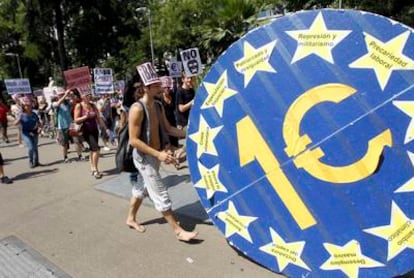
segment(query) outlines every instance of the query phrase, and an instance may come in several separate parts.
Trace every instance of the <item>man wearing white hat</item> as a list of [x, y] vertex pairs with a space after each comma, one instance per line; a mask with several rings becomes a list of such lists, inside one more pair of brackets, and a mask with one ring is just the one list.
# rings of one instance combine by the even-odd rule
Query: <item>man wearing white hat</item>
[[168, 164], [175, 164], [177, 160], [171, 151], [165, 148], [168, 140], [168, 135], [182, 138], [186, 135], [184, 131], [171, 126], [166, 118], [161, 102], [154, 100], [162, 94], [161, 83], [150, 62], [136, 67], [143, 83], [143, 97], [137, 102], [132, 105], [129, 112], [129, 142], [134, 148], [133, 154], [135, 166], [138, 170], [143, 179], [144, 184], [138, 184], [133, 187], [129, 213], [128, 212], [127, 225], [140, 232], [145, 232], [145, 227], [137, 223], [135, 218], [138, 210], [145, 196], [149, 195], [154, 204], [156, 210], [160, 211], [173, 230], [177, 239], [181, 241], [189, 242], [197, 237], [198, 233], [194, 231], [190, 232], [183, 229], [177, 221], [172, 211], [172, 206], [167, 189], [159, 173], [159, 169], [161, 162]]

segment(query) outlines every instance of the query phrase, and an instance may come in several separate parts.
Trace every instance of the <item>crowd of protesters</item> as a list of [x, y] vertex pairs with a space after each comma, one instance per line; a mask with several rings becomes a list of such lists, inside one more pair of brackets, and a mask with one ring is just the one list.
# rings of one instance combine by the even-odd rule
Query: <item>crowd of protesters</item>
[[[185, 156], [185, 146], [180, 145], [178, 139], [185, 138], [189, 112], [194, 99], [193, 79], [182, 75], [182, 85], [178, 86], [178, 90], [172, 90], [171, 78], [161, 78], [155, 77], [156, 83], [147, 86], [137, 73], [128, 83], [124, 91], [116, 94], [93, 95], [90, 89], [83, 89], [71, 88], [66, 90], [54, 86], [52, 97], [49, 104], [44, 96], [14, 95], [8, 104], [0, 97], [0, 123], [2, 139], [7, 145], [10, 141], [7, 132], [9, 116], [13, 118], [12, 122], [17, 128], [17, 142], [20, 147], [23, 141], [27, 149], [27, 155], [30, 169], [41, 166], [41, 152], [39, 152], [39, 137], [48, 136], [55, 139], [62, 151], [62, 163], [89, 160], [91, 175], [97, 179], [103, 178], [99, 166], [100, 150], [108, 151], [117, 145], [118, 132], [122, 126], [129, 124], [130, 143], [134, 148], [134, 161], [137, 171], [130, 174], [130, 181], [132, 188], [132, 196], [126, 222], [127, 226], [139, 232], [144, 232], [146, 228], [136, 221], [136, 215], [144, 197], [149, 196], [153, 202], [156, 209], [160, 211], [172, 228], [178, 240], [189, 242], [196, 237], [199, 233], [184, 230], [177, 221], [171, 209], [171, 204], [166, 187], [161, 180], [159, 169], [161, 163], [172, 164], [177, 167]], [[7, 184], [14, 182], [5, 175], [3, 158], [0, 152], [0, 182]], [[71, 143], [76, 152], [76, 158], [70, 159], [68, 155]], [[137, 133], [142, 133], [146, 128], [149, 135], [144, 139]], [[84, 151], [89, 151], [89, 157], [83, 157]], [[144, 117], [148, 118], [144, 123], [140, 123]], [[158, 129], [153, 125], [159, 125]]]
[[[137, 74], [128, 83], [124, 91], [111, 94], [93, 95], [91, 90], [82, 90], [75, 88], [66, 90], [60, 87], [54, 87], [52, 96], [48, 101], [44, 96], [22, 95], [15, 94], [7, 101], [0, 97], [0, 124], [2, 140], [7, 144], [10, 142], [8, 134], [8, 126], [11, 124], [16, 126], [18, 148], [26, 146], [29, 169], [41, 166], [41, 152], [38, 147], [40, 137], [46, 137], [53, 138], [61, 148], [62, 163], [89, 160], [91, 175], [98, 180], [103, 176], [99, 168], [100, 150], [108, 151], [117, 146], [117, 138], [118, 130], [127, 122], [128, 108], [139, 98], [143, 96], [130, 84], [137, 86]], [[185, 130], [188, 119], [188, 113], [194, 97], [193, 78], [187, 78], [184, 73], [180, 85], [173, 86], [163, 77], [159, 78], [162, 89], [159, 99], [163, 106], [168, 122], [174, 127]], [[185, 150], [176, 137], [169, 136], [170, 143], [176, 151], [176, 168], [186, 158]], [[11, 179], [6, 176], [2, 170], [3, 158], [0, 158], [0, 183], [12, 183]], [[69, 158], [69, 148], [75, 151], [77, 157]], [[137, 173], [131, 173], [131, 183], [137, 180]], [[89, 155], [83, 154], [88, 151]]]
[[[26, 146], [30, 169], [41, 166], [41, 154], [38, 147], [39, 137], [47, 137], [55, 139], [62, 149], [62, 162], [67, 163], [74, 161], [83, 161], [89, 158], [92, 176], [99, 180], [102, 176], [98, 166], [100, 145], [99, 138], [104, 144], [104, 151], [109, 151], [109, 141], [114, 148], [117, 144], [116, 136], [117, 128], [113, 123], [118, 123], [120, 108], [122, 104], [122, 93], [92, 97], [91, 90], [81, 92], [77, 89], [64, 90], [63, 88], [55, 87], [49, 104], [44, 96], [37, 97], [30, 95], [15, 95], [6, 103], [4, 99], [0, 97], [0, 124], [2, 139], [6, 144], [10, 143], [7, 127], [11, 124], [17, 126], [17, 143], [19, 147]], [[77, 155], [74, 159], [69, 159], [68, 154], [71, 144]], [[110, 103], [110, 115], [105, 108], [100, 103]], [[74, 132], [74, 126], [82, 126], [78, 133]], [[89, 151], [89, 156], [83, 157], [83, 152]]]

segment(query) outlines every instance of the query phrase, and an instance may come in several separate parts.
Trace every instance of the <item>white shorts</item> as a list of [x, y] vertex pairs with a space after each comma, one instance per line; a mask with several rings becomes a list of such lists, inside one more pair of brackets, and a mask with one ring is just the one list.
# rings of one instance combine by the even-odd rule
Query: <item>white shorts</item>
[[172, 205], [166, 186], [165, 186], [159, 173], [160, 161], [152, 156], [139, 154], [135, 148], [133, 152], [134, 164], [139, 172], [138, 178], [138, 182], [133, 186], [132, 191], [132, 195], [137, 198], [144, 198], [148, 194], [150, 198], [153, 202], [156, 210], [162, 212], [171, 209]]

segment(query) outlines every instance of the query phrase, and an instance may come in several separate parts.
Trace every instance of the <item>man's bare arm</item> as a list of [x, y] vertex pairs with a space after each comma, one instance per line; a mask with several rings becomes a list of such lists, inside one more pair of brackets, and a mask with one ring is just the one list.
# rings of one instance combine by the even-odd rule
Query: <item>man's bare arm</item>
[[129, 131], [129, 141], [131, 145], [139, 151], [157, 158], [159, 160], [164, 162], [168, 164], [175, 162], [175, 158], [168, 152], [164, 150], [160, 151], [153, 148], [140, 139], [139, 136], [141, 133], [141, 129], [143, 128], [142, 124], [144, 117], [144, 112], [142, 105], [134, 104], [130, 109], [129, 114], [128, 121], [129, 127], [128, 125]]

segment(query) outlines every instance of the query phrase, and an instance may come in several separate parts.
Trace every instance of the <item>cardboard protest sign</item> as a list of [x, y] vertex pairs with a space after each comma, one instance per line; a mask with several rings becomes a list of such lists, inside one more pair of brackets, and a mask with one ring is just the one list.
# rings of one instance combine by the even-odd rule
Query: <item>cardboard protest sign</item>
[[39, 90], [34, 90], [33, 93], [33, 95], [37, 97], [38, 96], [44, 96], [43, 89], [37, 89]]
[[176, 61], [178, 60], [174, 58], [170, 60], [168, 66], [169, 76], [174, 77], [181, 77], [182, 71], [182, 64], [180, 61]]
[[139, 74], [144, 85], [147, 86], [151, 84], [158, 83], [160, 83], [160, 80], [152, 64], [148, 62], [149, 63], [146, 63], [139, 65], [136, 67]]
[[52, 99], [56, 94], [54, 90], [55, 87], [44, 87], [43, 90], [43, 94], [45, 97], [47, 102], [49, 103], [53, 102], [51, 101]]
[[197, 92], [191, 111], [186, 146], [191, 178], [202, 204], [213, 222], [231, 244], [245, 255], [272, 270], [290, 277], [397, 277], [414, 269], [414, 147], [413, 143], [414, 93], [414, 30], [390, 19], [371, 13], [353, 10], [322, 9], [289, 14], [248, 33], [222, 54], [205, 77]]
[[181, 58], [183, 67], [187, 77], [196, 76], [201, 74], [202, 72], [202, 64], [198, 48], [192, 48], [181, 51], [180, 54]]
[[161, 86], [161, 87], [166, 88], [172, 89], [173, 87], [173, 80], [171, 76], [162, 76], [161, 78], [160, 76]]
[[91, 84], [91, 76], [90, 72], [89, 67], [85, 66], [81, 67], [65, 71], [64, 70], [64, 75], [66, 82], [66, 87], [69, 89], [74, 88], [78, 88], [82, 89], [85, 88], [89, 88]]
[[94, 75], [95, 89], [95, 93], [98, 94], [110, 94], [114, 93], [114, 87], [113, 82], [112, 69], [110, 68], [95, 68], [93, 71]]
[[12, 95], [15, 94], [31, 94], [32, 92], [29, 79], [5, 79], [4, 81], [8, 94]]
[[123, 92], [125, 88], [125, 81], [123, 80], [119, 80], [114, 82], [114, 87], [115, 91], [122, 93], [123, 93]]

